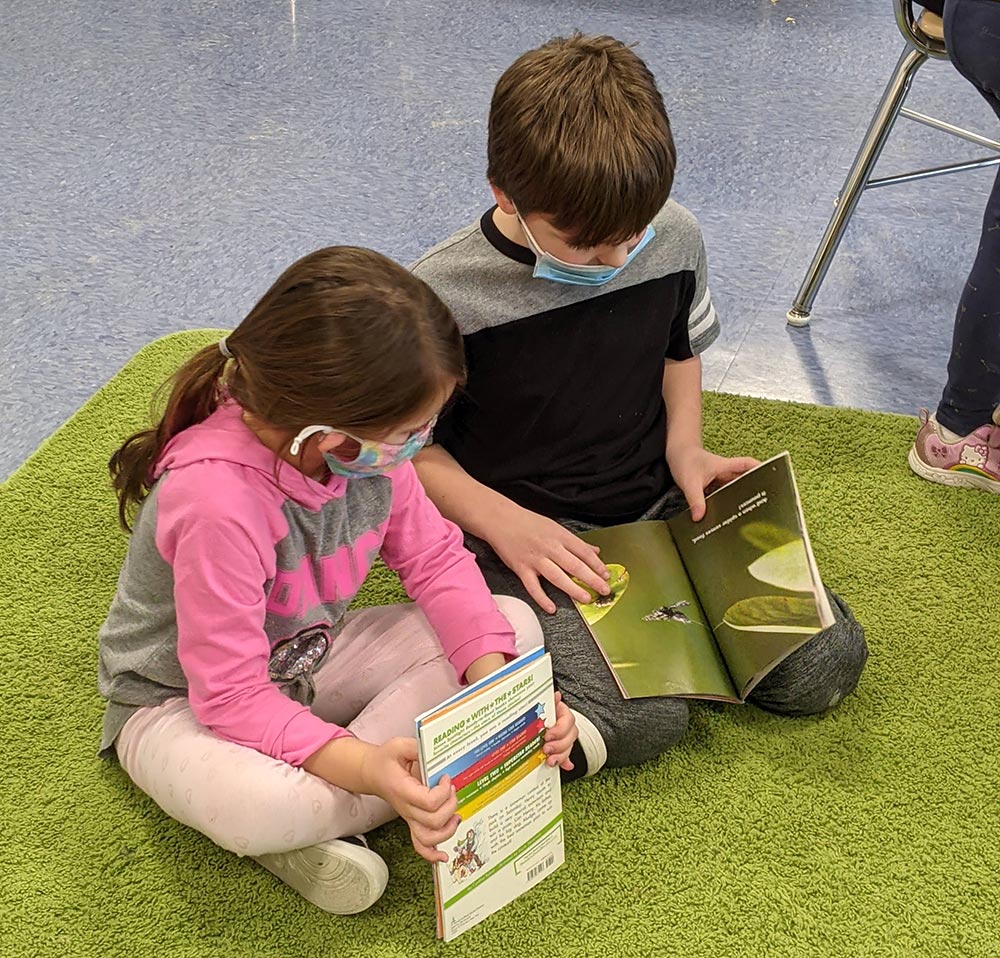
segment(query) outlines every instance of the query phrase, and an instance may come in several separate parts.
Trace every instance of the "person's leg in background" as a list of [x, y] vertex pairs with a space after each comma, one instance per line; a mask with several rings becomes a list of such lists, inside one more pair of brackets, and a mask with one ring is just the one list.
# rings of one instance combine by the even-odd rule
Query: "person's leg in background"
[[[945, 484], [974, 487], [1000, 493], [1000, 425], [996, 422], [1000, 393], [1000, 176], [998, 172], [985, 210], [979, 249], [958, 304], [946, 385], [935, 416], [924, 421], [909, 454], [909, 463], [918, 476]], [[1000, 118], [1000, 2], [996, 0], [947, 0], [944, 13], [945, 39], [952, 65], [976, 88]]]

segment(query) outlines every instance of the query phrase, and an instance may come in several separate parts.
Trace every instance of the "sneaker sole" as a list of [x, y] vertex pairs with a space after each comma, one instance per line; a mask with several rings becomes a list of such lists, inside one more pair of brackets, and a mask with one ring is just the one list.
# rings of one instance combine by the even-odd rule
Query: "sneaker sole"
[[994, 480], [984, 475], [952, 469], [942, 469], [930, 466], [922, 460], [916, 450], [915, 446], [911, 446], [908, 456], [908, 463], [912, 471], [921, 478], [937, 483], [954, 487], [977, 489], [994, 493], [1000, 493], [1000, 481]]
[[255, 860], [317, 907], [330, 914], [349, 915], [365, 911], [381, 897], [387, 885], [389, 876], [386, 864], [376, 853], [365, 847], [338, 840], [334, 840], [306, 848], [280, 853], [257, 856]]

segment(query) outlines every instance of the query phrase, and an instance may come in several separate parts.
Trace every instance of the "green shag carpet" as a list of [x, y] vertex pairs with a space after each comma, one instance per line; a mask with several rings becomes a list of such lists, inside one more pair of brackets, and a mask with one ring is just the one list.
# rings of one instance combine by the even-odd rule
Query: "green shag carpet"
[[[96, 635], [112, 596], [127, 541], [118, 530], [104, 465], [121, 438], [147, 422], [152, 391], [193, 350], [218, 336], [203, 330], [166, 337], [143, 350], [0, 488], [0, 614], [2, 669], [0, 774], [0, 955], [6, 956], [372, 956], [683, 956], [689, 958], [836, 956], [995, 956], [999, 953], [1000, 789], [998, 785], [1000, 501], [986, 493], [946, 489], [913, 478], [904, 461], [916, 424], [910, 418], [706, 394], [706, 443], [721, 453], [767, 456], [787, 447], [792, 453], [818, 562], [827, 583], [846, 597], [867, 629], [872, 656], [857, 693], [826, 717], [803, 720], [773, 718], [750, 707], [695, 708], [689, 732], [680, 747], [646, 767], [601, 774], [564, 790], [568, 864], [537, 888], [448, 947], [435, 941], [430, 867], [415, 857], [398, 822], [373, 835], [393, 875], [385, 897], [365, 915], [341, 919], [319, 912], [251, 861], [239, 859], [163, 815], [118, 769], [95, 758], [102, 707], [95, 687]], [[369, 605], [402, 597], [384, 568], [366, 584], [362, 600]]]

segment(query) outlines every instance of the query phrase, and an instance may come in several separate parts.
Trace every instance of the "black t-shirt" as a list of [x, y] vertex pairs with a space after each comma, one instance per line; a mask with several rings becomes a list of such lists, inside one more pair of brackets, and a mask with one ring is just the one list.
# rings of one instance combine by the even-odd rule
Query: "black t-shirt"
[[463, 333], [469, 379], [439, 420], [433, 437], [475, 478], [527, 508], [554, 518], [577, 518], [605, 525], [638, 516], [671, 482], [665, 459], [666, 416], [661, 396], [664, 359], [686, 360], [718, 336], [718, 323], [707, 287], [704, 249], [699, 228], [690, 213], [670, 201], [652, 223], [657, 234], [616, 279], [600, 287], [584, 287], [533, 278], [534, 254], [500, 234], [489, 210], [479, 221], [428, 252], [412, 268], [450, 307]]

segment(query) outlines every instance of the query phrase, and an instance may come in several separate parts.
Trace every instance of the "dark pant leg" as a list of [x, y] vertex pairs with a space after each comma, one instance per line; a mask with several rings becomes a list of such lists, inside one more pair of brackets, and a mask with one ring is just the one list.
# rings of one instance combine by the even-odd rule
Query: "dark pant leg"
[[[575, 606], [566, 594], [550, 586], [547, 590], [558, 608], [554, 615], [538, 612], [547, 648], [552, 657], [555, 682], [567, 705], [587, 717], [601, 733], [607, 749], [607, 765], [612, 767], [638, 764], [655, 757], [677, 743], [688, 725], [688, 706], [683, 700], [672, 698], [624, 699], [611, 671]], [[537, 608], [518, 578], [483, 540], [467, 535], [464, 543], [474, 554], [492, 592], [515, 596]]]
[[[937, 421], [959, 435], [966, 435], [989, 421], [1000, 399], [1000, 176], [998, 172], [985, 211], [979, 250], [959, 301], [948, 368], [948, 378], [937, 412]], [[945, 35], [951, 61], [959, 72], [967, 78], [1000, 116], [1000, 3], [995, 0], [948, 0], [945, 9]]]
[[822, 630], [773, 669], [754, 689], [747, 701], [765, 710], [790, 716], [802, 716], [821, 713], [835, 706], [855, 689], [868, 657], [868, 650], [863, 629], [845, 602], [828, 589], [827, 593], [836, 621], [834, 625]]

